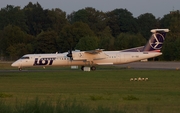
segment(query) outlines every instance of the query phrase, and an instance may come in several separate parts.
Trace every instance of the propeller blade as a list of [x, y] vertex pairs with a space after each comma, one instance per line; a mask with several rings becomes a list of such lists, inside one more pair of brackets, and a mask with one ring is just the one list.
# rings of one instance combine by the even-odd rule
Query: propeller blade
[[71, 62], [73, 60], [72, 55], [72, 50], [71, 48], [68, 52], [67, 57], [70, 57]]

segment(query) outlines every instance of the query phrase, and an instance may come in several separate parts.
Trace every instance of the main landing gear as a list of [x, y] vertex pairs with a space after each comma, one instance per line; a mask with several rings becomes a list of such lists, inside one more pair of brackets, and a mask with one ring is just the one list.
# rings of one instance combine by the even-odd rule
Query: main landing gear
[[97, 67], [93, 66], [92, 65], [91, 70], [95, 71], [97, 69], [95, 68]]
[[84, 71], [91, 71], [89, 70], [95, 71], [96, 69], [96, 67], [94, 66], [89, 67], [81, 66], [81, 70]]

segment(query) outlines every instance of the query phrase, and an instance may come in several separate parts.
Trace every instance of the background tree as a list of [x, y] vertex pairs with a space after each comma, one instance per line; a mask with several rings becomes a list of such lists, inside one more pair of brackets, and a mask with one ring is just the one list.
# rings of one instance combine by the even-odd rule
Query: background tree
[[87, 37], [82, 37], [77, 44], [75, 48], [81, 50], [85, 51], [90, 50], [94, 50], [98, 48], [98, 38], [94, 36], [89, 37], [91, 36], [89, 36], [85, 36]]
[[[167, 34], [167, 38], [166, 39], [162, 50], [163, 54], [163, 56], [162, 56], [164, 60], [180, 60], [179, 57], [180, 53], [179, 55], [180, 45], [179, 47], [180, 43], [180, 40], [179, 42], [180, 38], [180, 12], [178, 11], [173, 11], [175, 12], [171, 12], [170, 16], [169, 14], [170, 18], [169, 16], [168, 18], [166, 14], [163, 19], [164, 20], [167, 20], [165, 19], [170, 20], [166, 22], [169, 22], [165, 25], [169, 25], [170, 32]], [[166, 21], [164, 21], [162, 21], [164, 22]]]
[[84, 8], [72, 13], [66, 17], [66, 12], [62, 11], [61, 9], [57, 8], [51, 10], [47, 9], [43, 9], [38, 2], [34, 4], [30, 2], [22, 9], [18, 6], [8, 5], [0, 10], [0, 40], [1, 46], [0, 55], [7, 57], [14, 56], [12, 57], [19, 56], [26, 53], [40, 53], [61, 51], [63, 52], [77, 47], [81, 48], [82, 42], [86, 42], [85, 39], [87, 39], [91, 44], [91, 40], [95, 40], [94, 37], [96, 37], [98, 45], [95, 49], [98, 48], [102, 48], [106, 50], [110, 50], [125, 49], [132, 47], [139, 46], [143, 44], [145, 39], [148, 40], [150, 35], [151, 35], [150, 30], [156, 28], [168, 28], [171, 30], [167, 35], [163, 48], [162, 47], [163, 54], [160, 58], [160, 60], [180, 60], [178, 56], [180, 56], [179, 54], [180, 22], [180, 15], [179, 11], [173, 11], [169, 14], [163, 16], [165, 17], [156, 19], [153, 14], [149, 13], [142, 14], [136, 18], [133, 17], [132, 13], [125, 9], [115, 9], [111, 11], [107, 12], [98, 11], [95, 8], [89, 7]]
[[145, 41], [146, 42], [142, 35], [140, 34], [133, 35], [128, 33], [121, 33], [115, 40], [115, 45], [116, 49], [121, 50], [131, 48], [140, 46], [145, 45]]
[[108, 26], [112, 29], [112, 36], [116, 37], [117, 36], [121, 33], [128, 33], [126, 32], [133, 33], [137, 33], [138, 31], [138, 25], [135, 18], [133, 17], [131, 12], [130, 12], [126, 9], [116, 9], [112, 11], [107, 13], [108, 19], [108, 23], [107, 21]]
[[47, 14], [47, 18], [49, 18], [50, 22], [50, 24], [53, 24], [49, 26], [51, 26], [51, 29], [55, 31], [56, 33], [60, 34], [61, 31], [63, 27], [67, 24], [68, 24], [68, 22], [66, 18], [66, 13], [61, 10], [62, 9], [57, 8], [56, 9], [48, 10]]
[[94, 32], [90, 29], [88, 25], [82, 22], [77, 22], [72, 25], [68, 25], [63, 28], [61, 32], [59, 41], [61, 50], [64, 51], [66, 51], [70, 49], [75, 49], [76, 44], [77, 44], [82, 37], [89, 36], [95, 36]]
[[97, 34], [105, 29], [105, 28], [107, 24], [107, 17], [105, 13], [101, 11], [99, 11], [94, 8], [90, 7], [85, 7], [87, 8], [79, 10], [76, 12], [74, 12], [69, 15], [68, 14], [68, 19], [71, 24], [75, 23], [76, 22], [82, 22], [88, 24], [91, 30], [93, 30], [95, 34]]
[[35, 53], [54, 53], [58, 51], [58, 43], [57, 45], [58, 36], [56, 32], [52, 31], [48, 31], [44, 32], [41, 32], [36, 38], [35, 43], [34, 47], [35, 45]]
[[[1, 44], [0, 46], [1, 50], [1, 54], [4, 56], [8, 56], [8, 57], [12, 56], [15, 57], [19, 57], [23, 55], [24, 54], [33, 52], [32, 51], [32, 46], [31, 44], [33, 40], [33, 37], [23, 32], [20, 28], [16, 26], [9, 25], [3, 29], [0, 33], [1, 33], [1, 39], [0, 37]], [[23, 52], [22, 50], [23, 48]], [[16, 50], [16, 54], [15, 52]]]
[[89, 16], [88, 12], [84, 9], [81, 9], [76, 12], [75, 11], [71, 13], [71, 14], [67, 16], [69, 22], [72, 24], [76, 22], [79, 22], [88, 23], [88, 16]]
[[99, 36], [99, 48], [107, 50], [114, 50], [115, 46], [114, 48], [114, 38], [111, 34], [111, 29], [107, 26], [103, 31], [99, 33], [98, 38]]
[[20, 27], [23, 31], [27, 31], [28, 29], [28, 27], [25, 22], [26, 22], [26, 19], [24, 13], [20, 8], [19, 6], [13, 7], [15, 6], [9, 5], [5, 6], [7, 7], [1, 9], [0, 12], [0, 28], [1, 30], [5, 27], [9, 25], [14, 25]]
[[37, 2], [36, 4], [32, 4], [30, 1], [29, 4], [26, 6], [25, 6], [23, 10], [24, 10], [27, 20], [26, 23], [28, 27], [28, 34], [30, 34], [34, 36], [38, 35], [38, 34], [42, 32], [40, 31], [46, 31], [50, 29], [51, 27], [52, 29], [52, 24], [50, 19], [46, 17], [48, 17], [48, 10], [43, 10], [43, 9], [39, 3]]
[[12, 60], [17, 59], [25, 54], [29, 53], [31, 51], [27, 50], [29, 49], [27, 44], [23, 43], [20, 43], [11, 45], [7, 48], [7, 52], [9, 56], [10, 59]]
[[147, 41], [149, 39], [151, 34], [150, 30], [152, 29], [156, 29], [159, 28], [157, 19], [156, 19], [154, 15], [150, 13], [144, 13], [146, 14], [141, 14], [141, 15], [137, 17], [138, 27], [139, 25], [139, 31]]
[[162, 17], [164, 18], [161, 18], [160, 23], [160, 27], [163, 28], [169, 28], [170, 27], [170, 23], [172, 15], [173, 14], [167, 14]]

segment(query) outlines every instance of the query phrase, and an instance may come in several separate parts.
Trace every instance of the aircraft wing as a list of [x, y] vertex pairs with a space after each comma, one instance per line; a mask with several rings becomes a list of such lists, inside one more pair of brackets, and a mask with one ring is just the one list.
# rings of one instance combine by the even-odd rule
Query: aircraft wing
[[107, 56], [103, 51], [102, 49], [99, 49], [95, 50], [81, 52], [76, 52], [72, 54], [73, 60], [78, 60], [91, 61], [95, 60], [102, 59], [106, 58]]
[[97, 54], [103, 51], [105, 49], [97, 49], [95, 50], [85, 51], [85, 53], [93, 54]]

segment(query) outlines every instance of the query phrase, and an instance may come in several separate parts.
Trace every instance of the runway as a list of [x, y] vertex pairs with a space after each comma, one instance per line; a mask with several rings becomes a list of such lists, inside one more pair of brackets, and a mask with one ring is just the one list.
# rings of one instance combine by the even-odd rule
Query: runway
[[[129, 69], [138, 69], [136, 70], [142, 69], [153, 70], [151, 69], [162, 70], [180, 70], [180, 62], [159, 62], [155, 61], [157, 62], [153, 61], [145, 61], [143, 62], [136, 62], [125, 64], [118, 65], [114, 65], [114, 66], [122, 69], [122, 68]], [[21, 71], [26, 72], [37, 72], [48, 71], [46, 72], [53, 71], [66, 71], [70, 70], [70, 66], [69, 68], [67, 67], [68, 68], [58, 67], [54, 67], [53, 69], [53, 67], [44, 69], [40, 67], [35, 68], [35, 67], [31, 68], [26, 68]], [[0, 69], [0, 72], [22, 72], [18, 70], [19, 69], [13, 68], [15, 69]], [[98, 65], [96, 71], [101, 70], [103, 70], [99, 67], [98, 69]], [[78, 69], [71, 69], [73, 70], [77, 70]], [[79, 68], [78, 70], [81, 71]]]
[[159, 62], [155, 61], [157, 62], [153, 61], [144, 61], [140, 62], [135, 62], [126, 64], [118, 65], [116, 66], [120, 67], [123, 67], [135, 69], [172, 69], [179, 70], [180, 68], [180, 62], [163, 62], [157, 61]]

